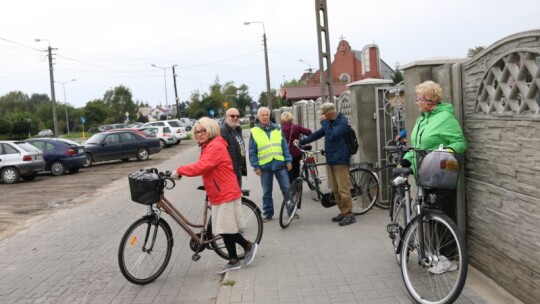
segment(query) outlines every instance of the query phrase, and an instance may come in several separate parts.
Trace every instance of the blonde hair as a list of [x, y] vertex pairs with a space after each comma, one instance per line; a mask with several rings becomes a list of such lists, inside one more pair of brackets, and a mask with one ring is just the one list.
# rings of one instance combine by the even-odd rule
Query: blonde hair
[[416, 86], [415, 90], [417, 95], [420, 96], [424, 97], [436, 103], [440, 103], [443, 97], [442, 92], [442, 88], [436, 83], [432, 81], [426, 81]]
[[[195, 132], [195, 127], [198, 125], [202, 126], [206, 131], [208, 138], [207, 142], [208, 141], [220, 135], [220, 129], [218, 123], [214, 120], [210, 118], [206, 117], [203, 117], [198, 120], [193, 128]], [[200, 135], [194, 132], [193, 135], [194, 133], [194, 140], [198, 141]]]
[[281, 114], [281, 122], [283, 123], [287, 123], [292, 121], [293, 119], [293, 117], [291, 113], [286, 111]]

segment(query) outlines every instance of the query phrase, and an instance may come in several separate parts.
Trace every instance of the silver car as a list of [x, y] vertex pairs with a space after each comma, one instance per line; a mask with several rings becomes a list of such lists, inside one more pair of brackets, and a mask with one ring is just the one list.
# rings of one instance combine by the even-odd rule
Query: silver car
[[42, 151], [30, 144], [23, 141], [0, 141], [0, 180], [7, 184], [17, 183], [21, 177], [25, 180], [29, 181], [34, 179], [37, 175], [38, 172], [43, 171], [45, 167], [45, 163]]

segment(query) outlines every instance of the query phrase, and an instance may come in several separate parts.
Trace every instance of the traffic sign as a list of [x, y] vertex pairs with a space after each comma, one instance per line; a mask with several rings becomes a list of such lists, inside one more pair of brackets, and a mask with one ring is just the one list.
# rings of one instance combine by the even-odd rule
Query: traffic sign
[[84, 125], [86, 121], [85, 116], [81, 116], [80, 118], [81, 124], [83, 124]]
[[214, 109], [210, 109], [209, 111], [209, 115], [213, 117], [215, 114], [215, 113]]

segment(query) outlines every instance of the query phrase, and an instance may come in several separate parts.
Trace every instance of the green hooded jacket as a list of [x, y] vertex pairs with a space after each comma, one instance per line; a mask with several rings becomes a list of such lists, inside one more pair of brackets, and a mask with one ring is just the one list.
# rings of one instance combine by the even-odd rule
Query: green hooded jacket
[[[467, 147], [467, 143], [465, 139], [460, 125], [454, 114], [454, 108], [452, 104], [448, 103], [440, 103], [430, 112], [422, 112], [418, 118], [412, 131], [410, 139], [410, 145], [416, 148], [428, 150], [433, 150], [438, 149], [441, 144], [446, 148], [450, 148], [459, 154], [463, 154]], [[403, 157], [413, 165], [413, 168], [416, 172], [416, 163], [414, 151], [410, 151]]]

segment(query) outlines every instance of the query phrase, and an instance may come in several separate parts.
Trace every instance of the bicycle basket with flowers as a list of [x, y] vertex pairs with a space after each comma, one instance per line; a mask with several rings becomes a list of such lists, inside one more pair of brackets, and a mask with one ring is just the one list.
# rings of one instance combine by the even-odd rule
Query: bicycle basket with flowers
[[160, 200], [160, 196], [163, 190], [164, 184], [163, 180], [158, 174], [157, 169], [153, 168], [151, 169], [142, 169], [139, 171], [132, 173], [128, 176], [129, 183], [131, 196], [131, 199], [135, 202], [146, 205], [150, 205], [156, 203]]
[[430, 151], [426, 150], [415, 150], [417, 164], [416, 179], [418, 185], [428, 188], [443, 189], [455, 189], [457, 186], [459, 176], [460, 166], [455, 154], [449, 152], [445, 149], [441, 145], [439, 149]]

